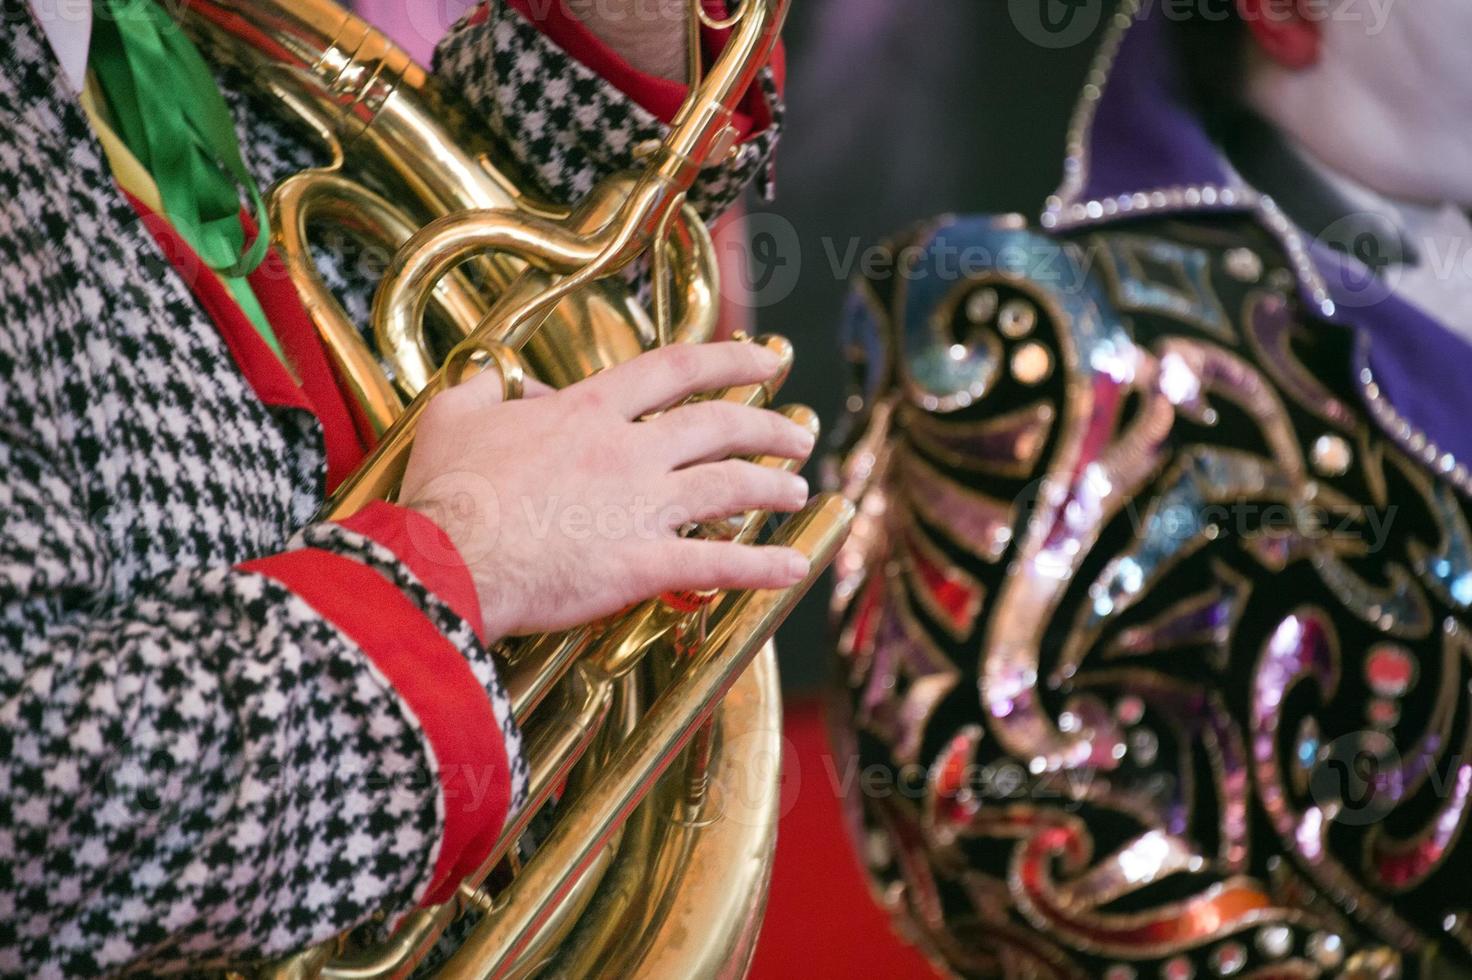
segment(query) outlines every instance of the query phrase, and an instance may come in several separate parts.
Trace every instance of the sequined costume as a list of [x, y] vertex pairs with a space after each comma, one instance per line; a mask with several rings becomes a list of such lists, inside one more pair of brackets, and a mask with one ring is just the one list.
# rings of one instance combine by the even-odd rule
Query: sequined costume
[[834, 714], [840, 774], [858, 775], [848, 817], [879, 894], [936, 961], [965, 977], [1435, 977], [1472, 975], [1472, 843], [1463, 834], [1472, 801], [1472, 480], [1467, 385], [1472, 349], [1351, 261], [1306, 239], [1270, 199], [1244, 182], [1185, 110], [1161, 61], [1170, 44], [1158, 3], [1119, 14], [1075, 122], [1065, 184], [1037, 220], [940, 217], [891, 244], [895, 274], [858, 281], [844, 325], [862, 391], [838, 478], [861, 505], [861, 522], [839, 563], [835, 602], [841, 653]]

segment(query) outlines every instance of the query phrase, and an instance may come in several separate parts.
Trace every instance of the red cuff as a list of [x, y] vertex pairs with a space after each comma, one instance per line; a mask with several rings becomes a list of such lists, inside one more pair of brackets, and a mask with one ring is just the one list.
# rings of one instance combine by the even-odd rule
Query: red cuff
[[[636, 69], [594, 33], [562, 4], [537, 3], [533, 0], [506, 0], [506, 4], [567, 53], [666, 124], [672, 122], [689, 91], [686, 84], [658, 77]], [[769, 128], [772, 122], [771, 108], [759, 86], [752, 85], [733, 119], [743, 141]], [[707, 64], [711, 63], [724, 47], [729, 30], [716, 31], [702, 28], [702, 52]], [[779, 43], [770, 61], [780, 90], [785, 81], [785, 54]], [[704, 0], [707, 8], [715, 18], [725, 18], [726, 10], [725, 0]], [[483, 22], [489, 14], [484, 6], [472, 13], [469, 23]]]
[[508, 817], [511, 793], [510, 766], [500, 727], [487, 694], [462, 655], [409, 599], [377, 571], [349, 558], [313, 548], [276, 555], [240, 566], [241, 571], [264, 575], [292, 591], [355, 643], [395, 689], [428, 737], [437, 764], [445, 813], [444, 835], [431, 882], [422, 902], [435, 905], [451, 897], [462, 878], [487, 857]]
[[416, 511], [385, 502], [377, 501], [369, 504], [352, 516], [337, 523], [376, 542], [389, 550], [460, 617], [470, 624], [483, 644], [486, 638], [478, 594], [468, 567], [448, 535], [431, 519]]

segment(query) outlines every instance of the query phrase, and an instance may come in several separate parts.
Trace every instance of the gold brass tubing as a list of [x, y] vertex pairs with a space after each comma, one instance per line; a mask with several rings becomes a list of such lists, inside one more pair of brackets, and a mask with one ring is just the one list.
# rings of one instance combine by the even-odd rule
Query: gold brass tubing
[[[412, 237], [416, 227], [405, 214], [376, 193], [332, 170], [302, 172], [281, 182], [270, 194], [272, 227], [297, 291], [342, 375], [352, 387], [376, 431], [383, 432], [403, 409], [403, 399], [378, 364], [378, 359], [316, 271], [309, 246], [309, 227], [315, 220], [342, 226], [361, 241], [395, 250]], [[413, 335], [397, 339], [381, 351], [404, 390], [415, 392], [432, 371], [421, 324]], [[462, 277], [451, 275], [438, 284], [431, 301], [462, 334], [470, 332], [485, 310]]]
[[704, 59], [702, 49], [701, 14], [704, 0], [688, 0], [692, 9], [687, 12], [686, 48], [687, 66], [686, 84], [692, 88], [700, 84], [702, 78]]
[[453, 902], [415, 911], [407, 917], [391, 938], [369, 951], [351, 952], [326, 964], [319, 973], [323, 980], [382, 980], [389, 977], [404, 976], [429, 953], [436, 941], [453, 922], [458, 910]]
[[315, 324], [339, 372], [355, 394], [375, 432], [385, 430], [402, 410], [403, 401], [337, 300], [315, 271], [307, 237], [309, 221], [316, 206], [327, 195], [346, 201], [354, 198], [366, 221], [387, 216], [376, 205], [387, 203], [338, 175], [319, 171], [297, 174], [283, 181], [270, 195], [270, 217], [276, 240], [306, 313]]
[[524, 724], [532, 712], [561, 679], [586, 648], [592, 634], [591, 628], [583, 627], [566, 633], [538, 635], [517, 651], [508, 666], [506, 686], [514, 717], [519, 725]]
[[257, 972], [254, 976], [259, 980], [310, 980], [321, 975], [322, 969], [335, 953], [340, 941], [338, 937], [273, 963]]
[[[564, 274], [584, 265], [598, 255], [597, 243], [562, 224], [541, 217], [500, 210], [460, 212], [437, 219], [420, 229], [396, 255], [380, 284], [373, 311], [373, 330], [380, 344], [386, 346], [396, 337], [412, 336], [425, 313], [433, 287], [454, 268], [468, 259], [490, 253], [508, 253], [528, 260], [544, 270]], [[508, 342], [507, 338], [495, 336], [491, 338]]]
[[334, 520], [349, 517], [376, 500], [394, 500], [408, 462], [408, 454], [418, 422], [433, 395], [444, 389], [442, 383], [434, 382], [408, 404], [394, 423], [383, 433], [377, 448], [367, 463], [350, 475], [328, 499], [319, 514], [319, 520]]
[[689, 204], [682, 208], [682, 220], [675, 223], [667, 245], [671, 251], [671, 268], [676, 294], [681, 297], [681, 314], [679, 322], [673, 329], [673, 341], [679, 343], [702, 343], [713, 339], [720, 319], [719, 284], [721, 280], [718, 255], [710, 231]]
[[[520, 962], [506, 980], [527, 980], [538, 975], [553, 958], [559, 945], [573, 929], [594, 898], [601, 884], [619, 852], [623, 835], [621, 831], [613, 837], [595, 857], [588, 868], [570, 888], [564, 902], [543, 925], [538, 934], [527, 946]], [[450, 980], [462, 974], [472, 978], [478, 975], [475, 967], [452, 959], [437, 976], [437, 980]]]
[[501, 343], [493, 340], [480, 339], [472, 342], [467, 342], [456, 348], [459, 356], [448, 362], [446, 379], [452, 386], [461, 384], [488, 369], [497, 370], [502, 390], [501, 397], [503, 401], [521, 400], [525, 391], [526, 371], [518, 353]]
[[694, 727], [704, 720], [743, 673], [781, 621], [819, 578], [845, 536], [853, 516], [853, 506], [838, 496], [827, 495], [819, 498], [780, 530], [774, 543], [795, 547], [811, 558], [812, 570], [802, 583], [787, 589], [744, 593], [730, 597], [691, 669], [679, 675], [661, 695], [606, 768], [605, 774], [580, 800], [576, 811], [566, 813], [502, 898], [501, 910], [476, 926], [458, 954], [475, 964], [483, 977], [502, 977], [555, 904], [686, 744]]
[[[807, 430], [816, 439], [821, 433], [821, 422], [817, 412], [807, 406], [798, 404], [793, 404], [782, 407], [778, 410], [780, 414]], [[758, 462], [762, 462], [769, 457], [758, 457]]]
[[652, 880], [655, 858], [665, 839], [668, 823], [651, 800], [634, 811], [622, 828], [621, 847], [583, 919], [578, 923], [557, 952], [546, 975], [554, 977], [580, 978], [629, 976], [609, 967], [609, 952], [627, 941], [629, 931], [641, 925], [639, 913], [655, 884]]
[[688, 747], [684, 777], [685, 781], [684, 807], [692, 815], [698, 814], [705, 804], [709, 787], [710, 768], [714, 746], [716, 721], [713, 717], [707, 719], [696, 731]]
[[672, 342], [673, 332], [671, 265], [671, 237], [672, 227], [680, 213], [679, 208], [671, 207], [665, 214], [656, 232], [651, 250], [652, 261], [653, 315], [656, 331], [656, 338], [658, 346], [666, 346]]
[[565, 941], [544, 975], [559, 978], [636, 977], [640, 980], [732, 980], [744, 976], [760, 926], [776, 841], [781, 790], [775, 777], [781, 756], [781, 703], [776, 658], [769, 643], [731, 689], [714, 713], [721, 734], [711, 768], [711, 818], [692, 823], [680, 817], [678, 772], [670, 771], [624, 826], [620, 853], [583, 921]]
[[[582, 929], [583, 915], [604, 892], [606, 879], [613, 868], [631, 862], [645, 868], [652, 862], [650, 837], [631, 819], [610, 841], [587, 872], [580, 876], [566, 903], [540, 932], [507, 980], [533, 976], [557, 956], [557, 949], [573, 931]], [[567, 781], [566, 788], [558, 805], [562, 809], [578, 806], [577, 799], [587, 783], [596, 777], [611, 754], [636, 726], [645, 708], [641, 677], [629, 675], [614, 681], [614, 702], [594, 742]], [[468, 976], [479, 976], [476, 966], [453, 961], [436, 980], [447, 980], [463, 970]]]
[[718, 400], [759, 407], [769, 405], [775, 398], [781, 387], [785, 384], [795, 360], [795, 355], [791, 342], [779, 335], [761, 335], [752, 341], [778, 355], [781, 360], [778, 371], [766, 382], [716, 391], [704, 396], [700, 396], [695, 400]]
[[[457, 266], [473, 258], [500, 253], [530, 262], [532, 267], [508, 284], [492, 311], [467, 337], [486, 337], [520, 349], [528, 337], [498, 330], [498, 312], [510, 305], [528, 305], [546, 296], [551, 284], [546, 274], [568, 275], [596, 263], [614, 229], [610, 221], [617, 213], [616, 204], [631, 184], [611, 181], [593, 192], [586, 203], [565, 219], [554, 219], [503, 208], [454, 212], [426, 225], [399, 251], [380, 283], [373, 310], [373, 331], [380, 344], [413, 333], [427, 309], [427, 291]], [[548, 313], [556, 303], [547, 303]]]
[[724, 18], [716, 18], [705, 9], [705, 5], [698, 0], [695, 4], [695, 13], [700, 23], [713, 30], [728, 30], [747, 14], [747, 8], [744, 0], [739, 0], [736, 10]]
[[700, 168], [720, 162], [734, 148], [737, 135], [732, 125], [736, 105], [755, 81], [758, 73], [768, 61], [789, 9], [788, 0], [775, 0], [770, 3], [745, 3], [720, 56], [684, 104], [671, 125], [671, 132], [655, 155], [653, 169], [674, 186], [688, 190]]
[[609, 631], [599, 637], [586, 657], [589, 662], [596, 663], [601, 671], [613, 677], [621, 677], [637, 666], [651, 646], [669, 634], [679, 623], [683, 614], [656, 598], [645, 602], [620, 618]]
[[526, 805], [509, 819], [491, 853], [476, 872], [467, 879], [471, 887], [478, 887], [491, 873], [522, 834], [532, 818], [562, 783], [576, 763], [583, 757], [606, 719], [613, 700], [613, 680], [588, 664], [580, 664], [567, 676], [567, 706], [545, 722], [540, 722], [529, 731], [525, 753], [532, 776]]
[[664, 815], [669, 828], [652, 874], [657, 899], [641, 899], [658, 909], [644, 911], [624, 930], [628, 940], [602, 959], [601, 969], [563, 976], [617, 976], [653, 980], [738, 980], [746, 975], [762, 921], [780, 818], [781, 702], [775, 654], [768, 643], [722, 701], [714, 715], [719, 733], [711, 763], [709, 791], [704, 811], [693, 820], [680, 813], [678, 772], [667, 774], [652, 799]]

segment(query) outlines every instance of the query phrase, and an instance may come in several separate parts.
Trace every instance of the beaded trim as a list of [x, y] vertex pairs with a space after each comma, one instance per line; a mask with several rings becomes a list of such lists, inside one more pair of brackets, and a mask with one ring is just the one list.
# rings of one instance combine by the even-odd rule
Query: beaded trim
[[1449, 480], [1465, 495], [1472, 496], [1472, 474], [1465, 463], [1458, 461], [1452, 453], [1444, 451], [1421, 430], [1404, 418], [1384, 394], [1376, 380], [1369, 362], [1369, 339], [1362, 335], [1356, 353], [1357, 377], [1366, 403], [1381, 428], [1405, 451], [1442, 477]]
[[1057, 193], [1048, 199], [1042, 220], [1045, 227], [1053, 227], [1048, 218], [1062, 211], [1065, 205], [1074, 203], [1082, 191], [1088, 170], [1088, 137], [1091, 133], [1099, 102], [1107, 85], [1124, 38], [1140, 12], [1141, 0], [1124, 0], [1115, 14], [1087, 75], [1079, 104], [1075, 109], [1066, 138], [1067, 155], [1064, 164], [1064, 181]]

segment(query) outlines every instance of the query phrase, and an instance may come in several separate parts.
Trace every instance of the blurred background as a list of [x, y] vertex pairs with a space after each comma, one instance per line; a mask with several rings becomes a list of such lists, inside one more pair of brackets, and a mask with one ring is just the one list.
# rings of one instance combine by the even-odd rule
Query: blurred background
[[[727, 231], [721, 245], [736, 251], [728, 265], [748, 265], [746, 291], [755, 328], [787, 335], [798, 346], [797, 366], [782, 399], [815, 407], [831, 435], [842, 415], [848, 377], [836, 335], [847, 284], [867, 248], [917, 222], [943, 212], [1020, 212], [1034, 218], [1061, 178], [1065, 129], [1111, 3], [1075, 0], [795, 0], [786, 35], [788, 64], [786, 132], [777, 158], [778, 198], [774, 203], [748, 201], [745, 232]], [[768, 912], [752, 974], [753, 980], [933, 977], [922, 957], [896, 937], [888, 916], [871, 896], [841, 822], [834, 760], [828, 750], [818, 697], [831, 665], [826, 589], [816, 590], [791, 618], [778, 637], [787, 700], [782, 823]], [[427, 58], [433, 42], [470, 5], [460, 0], [358, 0], [357, 8]], [[815, 488], [821, 479], [817, 460], [807, 474]], [[1039, 30], [1039, 16], [1054, 17], [1055, 27]], [[1073, 25], [1059, 33], [1057, 17]]]

